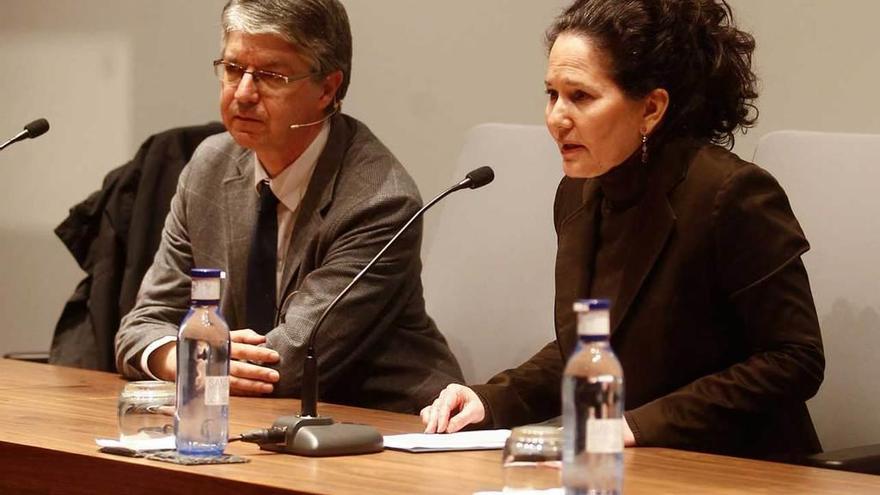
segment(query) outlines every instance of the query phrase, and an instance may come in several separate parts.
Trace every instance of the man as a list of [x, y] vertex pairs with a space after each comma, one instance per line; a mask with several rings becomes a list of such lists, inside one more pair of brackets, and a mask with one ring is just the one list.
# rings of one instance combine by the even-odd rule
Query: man
[[[116, 340], [117, 367], [127, 378], [174, 380], [176, 367], [175, 338], [177, 327], [189, 305], [189, 271], [192, 267], [221, 268], [228, 274], [220, 309], [231, 327], [230, 392], [242, 395], [300, 395], [302, 363], [309, 331], [324, 309], [421, 205], [416, 186], [396, 159], [362, 123], [338, 112], [351, 76], [351, 36], [346, 12], [338, 0], [232, 0], [223, 8], [223, 56], [213, 64], [221, 83], [221, 113], [228, 132], [206, 139], [183, 171], [154, 263], [144, 278], [135, 308], [124, 318]], [[420, 278], [420, 229], [411, 229], [324, 321], [316, 340], [321, 400], [412, 413], [450, 382], [461, 382], [461, 371], [445, 341], [425, 311]]]

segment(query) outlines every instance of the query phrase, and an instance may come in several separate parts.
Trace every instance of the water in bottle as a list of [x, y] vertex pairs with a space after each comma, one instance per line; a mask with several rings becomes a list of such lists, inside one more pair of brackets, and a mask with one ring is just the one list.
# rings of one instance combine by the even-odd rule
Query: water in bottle
[[219, 312], [221, 270], [212, 269], [192, 269], [192, 303], [189, 311], [181, 323], [177, 344], [177, 403], [175, 417], [175, 429], [177, 450], [181, 455], [218, 456], [222, 454], [227, 443], [228, 427], [230, 336], [228, 327]]
[[577, 326], [579, 339], [576, 350], [569, 360], [564, 372], [562, 387], [563, 422], [565, 443], [563, 451], [563, 484], [568, 495], [601, 495], [622, 493], [623, 469], [624, 385], [622, 368], [609, 343], [610, 315], [610, 302], [604, 299], [578, 300], [574, 305], [578, 320]]

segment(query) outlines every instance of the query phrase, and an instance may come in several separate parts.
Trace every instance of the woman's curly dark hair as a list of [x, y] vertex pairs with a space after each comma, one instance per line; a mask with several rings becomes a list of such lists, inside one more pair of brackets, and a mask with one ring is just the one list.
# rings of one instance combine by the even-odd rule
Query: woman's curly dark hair
[[612, 78], [626, 94], [633, 98], [642, 98], [655, 88], [664, 88], [670, 94], [670, 102], [664, 118], [653, 137], [663, 139], [686, 136], [706, 139], [732, 148], [736, 131], [754, 126], [757, 120], [757, 79], [751, 67], [755, 41], [751, 35], [736, 28], [730, 7], [725, 0], [577, 0], [559, 16], [545, 34], [548, 51], [560, 34], [569, 33], [586, 37], [604, 51], [608, 58]]

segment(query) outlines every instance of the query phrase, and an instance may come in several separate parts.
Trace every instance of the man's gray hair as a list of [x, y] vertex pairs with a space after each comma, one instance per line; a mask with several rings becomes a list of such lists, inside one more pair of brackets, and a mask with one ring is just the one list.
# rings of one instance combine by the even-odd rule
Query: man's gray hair
[[316, 74], [315, 80], [319, 81], [326, 75], [336, 70], [342, 71], [343, 79], [336, 96], [340, 102], [346, 94], [351, 75], [352, 41], [349, 22], [345, 9], [338, 0], [229, 0], [222, 12], [223, 41], [227, 41], [228, 33], [236, 31], [251, 34], [274, 34], [292, 44], [311, 64]]

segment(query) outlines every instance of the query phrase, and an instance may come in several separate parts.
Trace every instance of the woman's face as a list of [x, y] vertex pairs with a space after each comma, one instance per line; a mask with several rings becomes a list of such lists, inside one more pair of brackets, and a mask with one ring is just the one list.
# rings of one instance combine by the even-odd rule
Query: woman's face
[[574, 34], [560, 34], [550, 50], [545, 84], [548, 96], [545, 117], [548, 130], [557, 143], [563, 158], [563, 168], [566, 176], [577, 178], [597, 177], [623, 162], [640, 147], [642, 133], [645, 129], [646, 104], [644, 99], [635, 100], [628, 97], [611, 78], [608, 70], [609, 62], [606, 56], [590, 39]]

